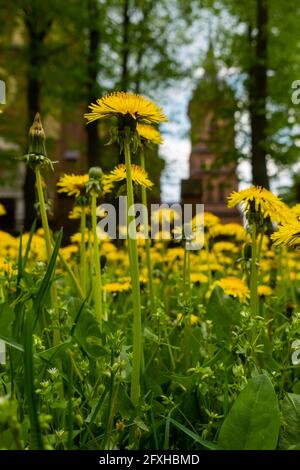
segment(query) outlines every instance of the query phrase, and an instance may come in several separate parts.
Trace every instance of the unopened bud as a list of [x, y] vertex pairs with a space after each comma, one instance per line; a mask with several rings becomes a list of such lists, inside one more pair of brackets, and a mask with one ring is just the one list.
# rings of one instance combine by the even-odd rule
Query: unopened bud
[[102, 178], [103, 174], [103, 172], [101, 168], [99, 167], [91, 167], [89, 171], [89, 177], [90, 179], [94, 179], [98, 180]]
[[29, 154], [33, 154], [47, 156], [47, 154], [45, 146], [45, 133], [42, 125], [41, 118], [39, 113], [36, 113], [32, 126], [30, 127], [29, 134], [29, 148], [28, 152]]

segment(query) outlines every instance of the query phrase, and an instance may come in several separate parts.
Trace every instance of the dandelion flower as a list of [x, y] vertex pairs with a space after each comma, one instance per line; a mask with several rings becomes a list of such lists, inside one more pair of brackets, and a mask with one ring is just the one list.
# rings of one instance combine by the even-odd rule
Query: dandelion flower
[[242, 225], [237, 223], [230, 223], [226, 224], [217, 224], [211, 227], [210, 226], [209, 232], [210, 236], [214, 238], [219, 237], [232, 237], [236, 239], [238, 241], [244, 241], [246, 237], [246, 233]]
[[280, 226], [279, 227], [277, 232], [273, 233], [271, 237], [273, 241], [275, 246], [293, 246], [300, 245], [300, 221], [297, 220], [293, 220], [288, 223]]
[[175, 220], [179, 220], [180, 216], [179, 212], [174, 209], [165, 207], [162, 207], [153, 213], [151, 217], [152, 221], [158, 223], [162, 223], [165, 221], [173, 222]]
[[216, 243], [213, 245], [213, 251], [218, 252], [223, 252], [223, 251], [227, 252], [236, 253], [238, 252], [238, 248], [234, 243], [225, 241], [221, 241]]
[[297, 204], [291, 208], [292, 215], [293, 214], [296, 218], [298, 220], [300, 220], [300, 203]]
[[68, 218], [71, 219], [80, 219], [82, 211], [83, 209], [86, 215], [90, 215], [91, 214], [91, 210], [90, 207], [75, 206], [72, 211], [69, 212]]
[[267, 296], [272, 295], [272, 291], [273, 292], [271, 287], [266, 285], [262, 285], [258, 286], [258, 295], [261, 296]]
[[216, 282], [215, 284], [220, 286], [223, 290], [225, 294], [239, 299], [242, 303], [246, 302], [249, 297], [250, 293], [248, 288], [246, 284], [240, 279], [235, 277], [228, 277], [217, 281]]
[[1, 203], [0, 206], [0, 216], [2, 216], [6, 215], [6, 211], [5, 208]]
[[78, 197], [85, 186], [89, 179], [89, 177], [87, 174], [83, 175], [66, 174], [61, 177], [60, 178], [57, 184], [57, 185], [60, 189], [57, 191], [60, 193], [65, 193], [69, 196], [73, 196]]
[[128, 281], [121, 283], [115, 282], [109, 283], [103, 286], [103, 290], [107, 291], [105, 292], [115, 293], [119, 293], [128, 291], [131, 289], [131, 285], [129, 281]]
[[208, 276], [202, 273], [191, 273], [190, 275], [190, 279], [192, 283], [201, 284], [205, 283], [204, 284], [208, 283]]
[[[131, 167], [131, 174], [133, 182], [148, 189], [150, 189], [153, 185], [149, 178], [148, 173], [141, 167], [137, 165], [133, 164]], [[125, 180], [126, 180], [126, 167], [124, 164], [120, 164], [111, 171], [104, 179], [105, 185], [108, 187], [110, 184], [112, 186], [115, 182], [119, 182]]]
[[261, 212], [264, 218], [270, 217], [271, 220], [275, 222], [286, 222], [290, 213], [290, 209], [278, 197], [268, 190], [262, 187], [253, 186], [251, 187], [231, 194], [228, 199], [228, 207], [231, 208], [241, 204], [246, 213], [253, 210], [256, 212]]
[[157, 129], [152, 126], [144, 124], [138, 124], [137, 127], [137, 131], [141, 138], [151, 143], [159, 145], [163, 143], [163, 141], [162, 137], [160, 133]]
[[148, 123], [153, 123], [166, 122], [167, 119], [162, 109], [148, 99], [137, 94], [125, 92], [115, 92], [97, 100], [96, 104], [89, 105], [91, 112], [84, 115], [88, 122], [89, 123], [99, 119], [113, 117], [111, 116], [121, 117], [130, 116], [135, 120], [140, 121], [144, 121]]

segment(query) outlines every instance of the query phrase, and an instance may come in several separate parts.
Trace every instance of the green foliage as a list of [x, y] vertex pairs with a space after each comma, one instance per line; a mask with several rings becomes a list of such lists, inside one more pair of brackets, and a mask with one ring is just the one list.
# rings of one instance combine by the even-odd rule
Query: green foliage
[[235, 401], [220, 430], [219, 444], [223, 449], [230, 450], [272, 450], [276, 448], [278, 439], [279, 429], [279, 412], [278, 401], [272, 383], [266, 375], [262, 374], [251, 379]]
[[281, 410], [283, 422], [283, 425], [280, 433], [279, 448], [283, 449], [294, 450], [300, 450], [300, 395], [288, 393], [284, 398], [281, 403]]

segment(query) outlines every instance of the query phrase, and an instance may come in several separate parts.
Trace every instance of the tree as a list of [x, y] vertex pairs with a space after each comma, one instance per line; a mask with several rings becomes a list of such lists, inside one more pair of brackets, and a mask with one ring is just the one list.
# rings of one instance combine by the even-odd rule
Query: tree
[[[252, 168], [252, 183], [268, 187], [271, 176], [267, 163], [274, 162], [280, 167], [292, 164], [297, 161], [299, 151], [297, 145], [299, 134], [297, 123], [299, 111], [291, 101], [291, 83], [300, 76], [300, 69], [298, 32], [300, 16], [300, 7], [291, 0], [250, 0], [244, 3], [237, 0], [205, 0], [200, 3], [210, 10], [214, 19], [218, 26], [215, 32], [216, 40], [215, 49], [219, 51], [219, 58], [227, 68], [229, 78], [239, 98], [238, 109], [241, 115], [249, 115], [249, 129], [243, 125], [244, 147], [241, 157], [250, 159]], [[192, 3], [199, 7], [198, 0]]]

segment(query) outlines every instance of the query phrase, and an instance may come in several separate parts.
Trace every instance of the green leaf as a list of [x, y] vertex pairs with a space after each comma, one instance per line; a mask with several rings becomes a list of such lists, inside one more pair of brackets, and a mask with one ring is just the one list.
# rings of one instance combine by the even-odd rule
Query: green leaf
[[99, 325], [93, 314], [92, 314], [87, 310], [83, 310], [77, 323], [76, 328], [74, 335], [75, 338], [87, 354], [94, 357], [99, 357], [107, 354], [107, 351], [102, 344], [102, 340]]
[[201, 438], [199, 435], [188, 429], [188, 428], [172, 418], [169, 417], [168, 420], [179, 429], [187, 435], [195, 442], [199, 443], [200, 444], [204, 447], [208, 449], [215, 450], [220, 450], [221, 448], [217, 445], [214, 443]]
[[65, 351], [66, 348], [70, 347], [72, 343], [72, 339], [68, 339], [68, 340], [60, 344], [50, 348], [37, 354], [36, 356], [41, 359], [47, 362], [52, 363], [50, 362], [54, 360], [54, 358], [61, 356], [61, 353]]
[[280, 423], [278, 401], [272, 383], [266, 375], [262, 374], [251, 379], [235, 401], [221, 428], [219, 439], [220, 446], [226, 450], [271, 450], [275, 449], [277, 445]]
[[216, 334], [219, 340], [226, 339], [231, 335], [232, 329], [235, 325], [239, 325], [241, 320], [240, 316], [241, 306], [238, 300], [224, 294], [223, 288], [216, 286], [213, 291], [207, 305], [207, 318], [213, 322], [213, 327]]
[[5, 336], [6, 337], [11, 337], [12, 334], [11, 329], [12, 323], [15, 319], [15, 315], [14, 311], [8, 304], [4, 303], [0, 305], [0, 329], [1, 335]]
[[280, 433], [279, 444], [279, 448], [282, 449], [289, 450], [299, 448], [300, 444], [300, 395], [291, 393], [289, 393], [284, 398], [281, 403], [281, 411], [283, 416], [284, 424], [282, 428]]

